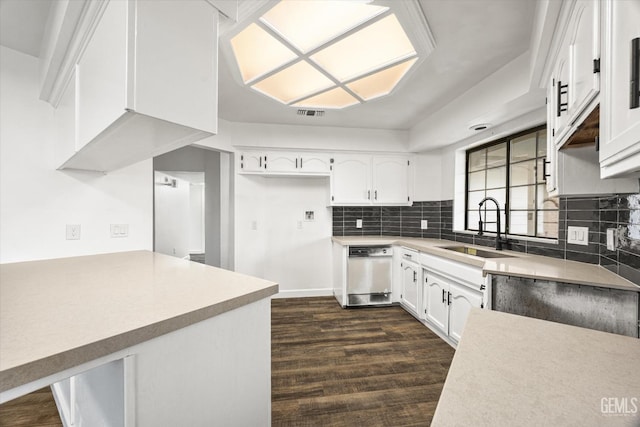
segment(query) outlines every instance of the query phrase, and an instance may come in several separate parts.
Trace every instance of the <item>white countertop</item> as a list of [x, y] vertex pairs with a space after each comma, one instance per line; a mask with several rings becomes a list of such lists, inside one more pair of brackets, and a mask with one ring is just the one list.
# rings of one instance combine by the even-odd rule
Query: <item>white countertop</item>
[[346, 236], [344, 237], [333, 237], [332, 241], [345, 246], [362, 245], [400, 245], [423, 252], [482, 268], [484, 274], [493, 274], [528, 278], [594, 286], [625, 290], [640, 291], [640, 287], [603, 267], [598, 265], [560, 259], [505, 250], [501, 252], [512, 257], [508, 258], [490, 258], [486, 259], [441, 248], [445, 246], [467, 246], [487, 251], [496, 251], [491, 248], [440, 239], [428, 239], [387, 236]]
[[[505, 426], [509, 425], [528, 426], [640, 426], [640, 339], [493, 311], [472, 309], [453, 360], [432, 422], [432, 426]], [[625, 415], [615, 410], [615, 405], [624, 403], [627, 410], [632, 412]]]
[[109, 254], [7, 264], [0, 265], [0, 392], [12, 388], [114, 352], [273, 295], [278, 292], [278, 285], [272, 282], [148, 251], [136, 251]]

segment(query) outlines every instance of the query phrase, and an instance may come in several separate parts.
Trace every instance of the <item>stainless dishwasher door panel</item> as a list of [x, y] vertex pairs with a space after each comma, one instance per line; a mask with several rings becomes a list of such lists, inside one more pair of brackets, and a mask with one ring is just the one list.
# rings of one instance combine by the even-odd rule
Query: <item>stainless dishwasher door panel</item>
[[361, 294], [384, 293], [391, 292], [391, 286], [392, 256], [371, 256], [369, 257], [349, 257], [347, 268], [347, 294]]

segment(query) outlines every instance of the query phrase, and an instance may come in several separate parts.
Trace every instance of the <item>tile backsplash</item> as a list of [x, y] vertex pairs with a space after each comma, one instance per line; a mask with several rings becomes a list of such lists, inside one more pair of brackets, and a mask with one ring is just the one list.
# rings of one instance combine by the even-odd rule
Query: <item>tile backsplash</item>
[[[623, 195], [606, 195], [586, 197], [560, 197], [559, 236], [557, 241], [544, 242], [514, 239], [510, 248], [516, 251], [602, 265], [606, 268], [640, 285], [640, 194], [625, 194]], [[416, 202], [411, 207], [333, 207], [333, 236], [386, 235], [409, 237], [439, 238], [466, 243], [487, 246], [493, 246], [496, 239], [464, 233], [453, 232], [453, 200]], [[589, 244], [585, 246], [567, 243], [567, 226], [589, 227]], [[617, 248], [611, 252], [606, 248], [606, 231], [610, 228], [616, 228], [620, 237]], [[421, 230], [421, 220], [428, 220], [428, 229]], [[363, 219], [362, 229], [356, 228], [356, 219]]]

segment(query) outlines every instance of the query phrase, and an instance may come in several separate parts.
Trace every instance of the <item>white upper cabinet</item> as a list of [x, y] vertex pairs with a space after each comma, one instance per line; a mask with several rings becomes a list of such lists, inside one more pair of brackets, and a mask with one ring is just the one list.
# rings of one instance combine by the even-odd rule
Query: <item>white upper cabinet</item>
[[333, 159], [330, 184], [331, 200], [331, 205], [367, 205], [371, 204], [371, 156], [365, 155], [336, 155]]
[[[61, 2], [55, 4], [56, 12], [66, 18], [78, 7], [84, 8], [75, 22], [71, 18], [62, 21], [73, 28], [73, 36], [52, 38], [60, 43], [68, 43], [68, 48], [52, 47], [50, 51], [64, 51], [59, 60], [69, 66], [45, 68], [45, 74], [57, 73], [54, 79], [46, 74], [42, 81], [51, 89], [43, 96], [57, 108], [71, 109], [75, 114], [56, 114], [56, 120], [67, 120], [67, 124], [58, 124], [58, 128], [75, 129], [72, 133], [60, 133], [65, 139], [56, 143], [64, 161], [60, 168], [108, 171], [132, 164], [192, 143], [217, 132], [217, 39], [218, 11], [204, 0], [184, 2], [178, 1], [121, 0], [104, 2]], [[60, 28], [60, 34], [69, 34], [69, 28]]]
[[604, 27], [602, 69], [603, 91], [601, 98], [600, 125], [600, 157], [601, 174], [603, 178], [629, 174], [638, 174], [640, 170], [640, 101], [639, 81], [640, 77], [640, 1], [636, 0], [629, 1], [609, 0], [604, 3]]
[[375, 156], [372, 161], [373, 199], [373, 203], [390, 204], [406, 204], [410, 201], [409, 190], [409, 168], [410, 162], [406, 157], [388, 156]]
[[576, 3], [569, 29], [567, 44], [569, 55], [569, 70], [568, 105], [567, 114], [569, 123], [573, 124], [591, 103], [599, 92], [600, 88], [600, 0], [581, 0]]
[[408, 205], [412, 204], [411, 165], [409, 156], [403, 155], [380, 155], [342, 154], [333, 156], [331, 176], [331, 205]]
[[547, 102], [549, 112], [548, 125], [551, 129], [551, 138], [556, 146], [562, 146], [597, 104], [596, 98], [600, 89], [600, 0], [576, 0], [563, 3], [564, 10], [560, 18], [561, 23], [554, 36], [557, 55], [554, 60], [549, 81], [550, 90]]
[[267, 151], [242, 150], [240, 154], [239, 173], [254, 174], [258, 173], [267, 176], [329, 176], [330, 172], [330, 154], [321, 152], [301, 152], [279, 151], [275, 150]]

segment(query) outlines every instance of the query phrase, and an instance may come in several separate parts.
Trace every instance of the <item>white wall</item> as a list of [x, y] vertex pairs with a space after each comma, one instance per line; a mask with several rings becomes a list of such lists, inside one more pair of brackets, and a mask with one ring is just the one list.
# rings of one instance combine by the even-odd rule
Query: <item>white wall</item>
[[[152, 245], [152, 169], [150, 160], [104, 175], [95, 173], [60, 171], [55, 170], [53, 146], [54, 136], [53, 108], [39, 99], [38, 62], [36, 58], [0, 46], [0, 259], [1, 263], [143, 249], [150, 250]], [[129, 238], [110, 238], [110, 224], [129, 224]], [[66, 224], [81, 224], [81, 240], [65, 240]]]
[[[329, 185], [328, 178], [269, 178], [247, 175], [237, 175], [236, 186], [236, 271], [264, 278], [279, 283], [281, 296], [331, 295], [332, 289], [331, 262], [331, 210], [327, 205], [329, 194]], [[312, 209], [315, 214], [315, 220], [311, 222], [304, 220], [304, 212]]]
[[[188, 256], [190, 248], [191, 198], [190, 182], [159, 172], [155, 172], [155, 251], [161, 253], [182, 258]], [[176, 187], [163, 185], [165, 177], [169, 180], [176, 179]]]

